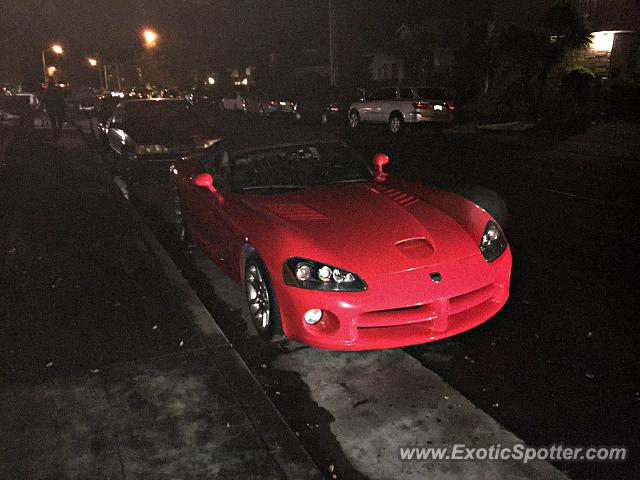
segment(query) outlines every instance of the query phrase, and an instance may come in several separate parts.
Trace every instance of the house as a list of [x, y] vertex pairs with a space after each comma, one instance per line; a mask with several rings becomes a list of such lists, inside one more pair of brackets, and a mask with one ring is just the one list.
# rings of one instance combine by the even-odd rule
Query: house
[[592, 33], [592, 40], [590, 46], [576, 57], [575, 61], [589, 67], [599, 78], [609, 81], [612, 86], [618, 84], [640, 84], [640, 3], [636, 0], [578, 0], [577, 5], [580, 13], [584, 15]]
[[378, 82], [400, 82], [406, 78], [406, 73], [404, 64], [404, 60], [393, 54], [382, 51], [371, 55], [369, 70], [370, 74], [369, 75], [371, 81]]

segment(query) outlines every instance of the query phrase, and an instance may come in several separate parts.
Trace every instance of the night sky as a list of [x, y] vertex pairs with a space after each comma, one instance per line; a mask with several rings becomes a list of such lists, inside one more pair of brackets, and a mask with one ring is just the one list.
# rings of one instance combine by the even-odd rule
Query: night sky
[[[65, 47], [64, 58], [54, 60], [76, 81], [84, 82], [93, 77], [85, 61], [88, 55], [133, 64], [142, 52], [140, 32], [145, 25], [155, 28], [161, 36], [159, 47], [169, 60], [185, 66], [202, 65], [217, 69], [238, 65], [258, 64], [266, 59], [271, 51], [285, 57], [304, 51], [317, 51], [320, 58], [328, 49], [328, 0], [132, 0], [2, 0], [0, 39], [0, 81], [18, 81], [29, 75], [37, 77], [41, 71], [40, 51], [57, 41]], [[339, 56], [349, 62], [349, 55], [360, 55], [373, 51], [389, 40], [399, 25], [433, 17], [464, 18], [473, 0], [335, 0], [337, 13]], [[548, 0], [520, 2], [493, 0], [500, 18], [508, 18], [517, 12], [524, 16], [548, 5]]]

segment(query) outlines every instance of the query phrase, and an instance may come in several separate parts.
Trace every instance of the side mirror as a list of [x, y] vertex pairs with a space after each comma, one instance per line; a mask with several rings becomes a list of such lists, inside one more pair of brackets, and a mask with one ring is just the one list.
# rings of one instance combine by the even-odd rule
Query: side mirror
[[384, 165], [389, 164], [389, 158], [386, 154], [382, 153], [378, 153], [374, 155], [372, 162], [374, 166], [374, 172], [376, 175], [376, 181], [385, 181], [388, 175], [383, 169]]
[[201, 173], [196, 176], [192, 179], [192, 184], [196, 186], [206, 188], [213, 193], [217, 193], [217, 189], [213, 185], [213, 178], [211, 174], [207, 173]]
[[207, 173], [201, 173], [193, 177], [192, 184], [196, 186], [206, 188], [214, 195], [216, 203], [219, 205], [223, 205], [225, 201], [223, 196], [216, 189], [213, 184], [213, 178], [211, 174]]

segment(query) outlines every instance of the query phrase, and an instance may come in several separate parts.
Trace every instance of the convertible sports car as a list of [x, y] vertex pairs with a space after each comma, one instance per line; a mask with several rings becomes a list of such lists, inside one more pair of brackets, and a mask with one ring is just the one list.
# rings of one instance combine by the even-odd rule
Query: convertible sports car
[[340, 141], [299, 141], [291, 143], [222, 140], [206, 151], [185, 158], [174, 167], [179, 193], [178, 223], [186, 228], [197, 245], [232, 278], [245, 285], [251, 315], [258, 332], [266, 337], [284, 333], [287, 337], [319, 348], [350, 350], [398, 347], [437, 340], [463, 332], [488, 320], [504, 305], [508, 297], [512, 257], [505, 235], [495, 220], [482, 208], [455, 194], [387, 175], [382, 169], [389, 157], [378, 153], [370, 166]]

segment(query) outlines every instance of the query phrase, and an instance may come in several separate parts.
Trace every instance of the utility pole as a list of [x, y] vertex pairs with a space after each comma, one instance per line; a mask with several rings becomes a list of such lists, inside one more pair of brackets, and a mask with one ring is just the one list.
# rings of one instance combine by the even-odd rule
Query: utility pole
[[118, 91], [121, 92], [123, 91], [122, 88], [120, 72], [119, 66], [119, 62], [116, 62], [115, 65], [117, 77]]
[[105, 90], [109, 91], [108, 80], [108, 76], [107, 65], [105, 64], [103, 64], [104, 76], [105, 86]]
[[337, 86], [337, 77], [336, 54], [336, 26], [335, 15], [334, 0], [328, 0], [329, 4], [329, 46], [330, 68], [330, 82], [331, 86]]

